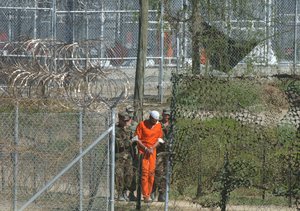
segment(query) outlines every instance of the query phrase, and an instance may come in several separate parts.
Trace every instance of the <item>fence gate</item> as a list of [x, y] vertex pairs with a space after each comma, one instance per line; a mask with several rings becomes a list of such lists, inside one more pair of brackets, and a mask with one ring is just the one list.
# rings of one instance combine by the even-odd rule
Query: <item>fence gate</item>
[[108, 210], [113, 199], [109, 197], [113, 191], [113, 178], [110, 174], [112, 173], [114, 165], [110, 165], [111, 157], [109, 140], [109, 134], [113, 134], [114, 126], [111, 122], [110, 112], [96, 113], [80, 111], [51, 112], [42, 110], [36, 111], [32, 105], [22, 102], [15, 103], [14, 105], [9, 104], [3, 105], [4, 99], [2, 105], [0, 128], [0, 167], [1, 171], [0, 206], [8, 210], [51, 210], [55, 209], [60, 210]]

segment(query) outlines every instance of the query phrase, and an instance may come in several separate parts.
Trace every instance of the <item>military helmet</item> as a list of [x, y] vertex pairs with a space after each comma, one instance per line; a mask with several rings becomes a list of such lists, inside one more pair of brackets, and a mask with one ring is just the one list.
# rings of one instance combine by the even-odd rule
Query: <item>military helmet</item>
[[164, 110], [163, 108], [163, 114], [170, 115], [171, 112], [169, 108], [165, 108]]
[[129, 113], [130, 112], [134, 112], [134, 108], [130, 105], [127, 105], [125, 110], [127, 110], [125, 111]]
[[126, 112], [122, 112], [118, 114], [119, 119], [121, 119], [125, 121], [127, 121], [131, 119], [130, 115]]

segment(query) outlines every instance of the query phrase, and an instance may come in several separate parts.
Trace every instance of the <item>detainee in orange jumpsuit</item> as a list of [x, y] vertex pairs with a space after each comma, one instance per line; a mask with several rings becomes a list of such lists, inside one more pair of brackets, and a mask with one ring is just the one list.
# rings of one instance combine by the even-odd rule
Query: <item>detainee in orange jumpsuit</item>
[[143, 154], [142, 165], [142, 194], [145, 202], [150, 202], [150, 194], [151, 194], [154, 181], [155, 168], [156, 164], [156, 148], [162, 140], [163, 134], [162, 127], [158, 120], [159, 120], [159, 112], [155, 111], [151, 111], [148, 119], [140, 122], [136, 129], [135, 136], [137, 139], [139, 154]]

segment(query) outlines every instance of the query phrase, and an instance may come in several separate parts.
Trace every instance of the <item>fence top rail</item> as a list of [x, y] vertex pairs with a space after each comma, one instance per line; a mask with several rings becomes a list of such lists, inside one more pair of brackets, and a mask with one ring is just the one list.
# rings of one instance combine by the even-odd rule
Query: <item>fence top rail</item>
[[[56, 10], [58, 9], [54, 10], [58, 13], [137, 13], [139, 12], [138, 8], [137, 10], [104, 10], [106, 9], [100, 10], [63, 10]], [[38, 10], [46, 10], [50, 11], [54, 9], [51, 7], [15, 7], [11, 6], [5, 7], [1, 6], [0, 9], [1, 10]], [[148, 10], [149, 13], [155, 13], [160, 12], [157, 10]]]
[[14, 7], [11, 6], [7, 7], [0, 7], [0, 10], [26, 10], [24, 11], [29, 10], [44, 10], [44, 11], [46, 10], [51, 11], [52, 9], [53, 8], [42, 7], [44, 8], [40, 7]]

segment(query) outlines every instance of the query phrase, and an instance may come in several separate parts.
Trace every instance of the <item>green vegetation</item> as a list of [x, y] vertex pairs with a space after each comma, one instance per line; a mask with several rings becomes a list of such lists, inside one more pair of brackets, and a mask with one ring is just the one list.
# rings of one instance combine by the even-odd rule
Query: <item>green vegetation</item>
[[[296, 86], [300, 89], [294, 82], [268, 81], [262, 81], [241, 79], [231, 80], [227, 79], [197, 78], [181, 77], [177, 84], [175, 105], [176, 117], [173, 148], [175, 152], [173, 166], [172, 188], [174, 192], [170, 197], [179, 198], [188, 198], [206, 207], [219, 207], [224, 211], [228, 204], [241, 205], [292, 205], [300, 194], [299, 184], [300, 146], [300, 137], [296, 128], [290, 124], [279, 124], [275, 122], [271, 125], [263, 126], [254, 121], [244, 121], [231, 115], [224, 115], [230, 113], [239, 115], [245, 119], [250, 112], [254, 117], [257, 113], [274, 111], [287, 108], [287, 100], [284, 91], [293, 89], [293, 93], [298, 93]], [[183, 113], [190, 111], [213, 111], [210, 116], [204, 118], [186, 117]], [[247, 114], [243, 113], [247, 109]]]
[[229, 79], [221, 78], [223, 79], [209, 78], [195, 79], [187, 77], [178, 84], [178, 91], [176, 94], [176, 100], [177, 106], [193, 109], [212, 111], [233, 111], [242, 108], [247, 108], [251, 111], [259, 112], [268, 110], [270, 107], [287, 107], [287, 103], [282, 92], [281, 88], [276, 88], [277, 84], [256, 83], [258, 81], [242, 79]]

